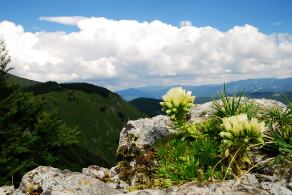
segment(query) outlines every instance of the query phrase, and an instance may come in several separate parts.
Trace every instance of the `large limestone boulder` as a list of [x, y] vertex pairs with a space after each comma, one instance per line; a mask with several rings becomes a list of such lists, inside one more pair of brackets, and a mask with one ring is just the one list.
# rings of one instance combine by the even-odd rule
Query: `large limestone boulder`
[[152, 118], [139, 119], [134, 121], [129, 121], [122, 130], [120, 134], [119, 144], [117, 152], [117, 155], [120, 160], [129, 158], [134, 157], [142, 152], [146, 150], [151, 146], [158, 140], [167, 135], [174, 132], [172, 128], [172, 124], [169, 118], [165, 116], [160, 115]]
[[26, 194], [48, 194], [57, 195], [66, 194], [66, 195], [70, 194], [74, 195], [78, 194], [82, 195], [91, 194], [101, 195], [108, 194], [116, 194], [121, 192], [110, 187], [103, 182], [95, 178], [76, 172], [71, 172], [68, 170], [63, 171], [59, 169], [45, 166], [40, 166], [24, 175], [21, 182], [18, 190]]

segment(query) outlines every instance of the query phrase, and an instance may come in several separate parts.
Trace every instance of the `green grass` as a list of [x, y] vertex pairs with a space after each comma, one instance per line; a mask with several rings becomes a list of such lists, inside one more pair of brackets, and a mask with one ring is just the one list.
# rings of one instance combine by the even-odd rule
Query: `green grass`
[[220, 159], [219, 156], [220, 153], [218, 143], [214, 140], [208, 138], [202, 139], [191, 139], [193, 138], [182, 139], [179, 137], [174, 136], [170, 136], [159, 141], [155, 146], [155, 153], [158, 160], [158, 165], [156, 169], [156, 176], [160, 178], [170, 179], [173, 181], [187, 181], [196, 180], [200, 181], [207, 180], [213, 177], [219, 178], [222, 174], [217, 170], [219, 169], [213, 170], [213, 169]]
[[139, 110], [142, 112], [146, 113], [148, 116], [153, 117], [158, 115], [162, 115], [165, 113], [162, 113], [161, 108], [160, 102], [163, 101], [159, 99], [145, 98], [138, 98], [128, 102], [130, 103], [134, 106]]
[[8, 78], [9, 82], [13, 83], [11, 84], [16, 84], [21, 86], [22, 87], [26, 87], [30, 86], [41, 83], [36, 81], [35, 81], [19, 77], [8, 73]]

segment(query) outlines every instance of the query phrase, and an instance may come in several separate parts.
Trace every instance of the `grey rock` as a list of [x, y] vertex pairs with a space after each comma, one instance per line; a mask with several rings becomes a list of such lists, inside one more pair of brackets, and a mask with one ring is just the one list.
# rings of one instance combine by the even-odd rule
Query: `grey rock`
[[111, 177], [111, 178], [116, 176], [116, 174], [117, 176], [120, 171], [118, 166], [115, 166], [111, 168], [109, 172], [109, 177]]
[[[165, 190], [157, 190], [145, 189], [147, 190], [142, 190], [131, 192], [125, 193], [128, 195], [166, 195]], [[169, 194], [171, 195], [171, 193], [167, 193]], [[118, 194], [121, 195], [123, 194]]]
[[17, 190], [13, 191], [12, 195], [28, 195], [24, 193], [18, 189], [15, 189]]
[[14, 186], [4, 186], [0, 187], [0, 195], [12, 194], [12, 193], [15, 189], [14, 190]]
[[109, 194], [116, 194], [120, 192], [112, 188], [107, 185], [101, 181], [95, 178], [85, 175], [81, 173], [67, 171], [63, 171], [59, 169], [45, 166], [40, 166], [24, 175], [20, 184], [19, 189], [20, 190], [25, 193], [33, 193], [31, 192], [46, 194], [78, 194], [82, 195], [87, 194], [102, 194], [100, 195]]
[[123, 158], [124, 155], [131, 156], [135, 156], [136, 153], [143, 152], [147, 146], [150, 146], [154, 144], [156, 140], [158, 140], [167, 135], [173, 132], [172, 128], [172, 124], [170, 120], [167, 116], [155, 116], [157, 117], [150, 118], [140, 119], [133, 121], [129, 121], [126, 125], [122, 130], [120, 134], [120, 138], [117, 153], [119, 158]]
[[98, 165], [92, 165], [87, 168], [83, 168], [82, 170], [82, 173], [88, 176], [99, 179], [100, 180], [104, 180], [109, 174], [109, 170], [105, 168], [97, 166]]
[[265, 182], [261, 182], [262, 178], [260, 177], [265, 177], [264, 175], [254, 174], [246, 174], [238, 180], [229, 180], [219, 183], [204, 184], [199, 184], [196, 182], [189, 182], [184, 184], [180, 186], [174, 186], [167, 189], [163, 189], [151, 190], [149, 189], [136, 191], [127, 193], [129, 195], [146, 195], [150, 194], [163, 195], [186, 195], [184, 194], [191, 195], [203, 194], [214, 195], [239, 195], [258, 194], [265, 195], [269, 194], [284, 195], [288, 195], [292, 194], [291, 190], [285, 187], [285, 181], [277, 178], [273, 178], [269, 176]]
[[268, 191], [272, 194], [283, 195], [292, 195], [292, 191], [287, 188], [284, 186], [279, 182], [271, 183], [273, 182], [262, 182], [261, 184], [261, 188], [262, 188]]
[[250, 99], [249, 101], [258, 104], [260, 108], [265, 109], [275, 108], [275, 107], [279, 108], [283, 110], [287, 109], [287, 106], [284, 104], [278, 101], [269, 99], [261, 98], [263, 99]]

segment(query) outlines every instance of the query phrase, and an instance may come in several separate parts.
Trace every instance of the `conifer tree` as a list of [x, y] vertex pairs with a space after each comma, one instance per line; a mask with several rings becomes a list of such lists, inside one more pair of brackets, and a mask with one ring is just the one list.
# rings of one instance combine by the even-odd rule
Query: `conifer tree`
[[1, 100], [6, 96], [8, 95], [11, 90], [7, 82], [7, 73], [13, 68], [9, 67], [8, 68], [8, 63], [9, 64], [11, 60], [9, 54], [8, 56], [8, 52], [6, 48], [6, 45], [3, 39], [0, 36], [0, 100]]

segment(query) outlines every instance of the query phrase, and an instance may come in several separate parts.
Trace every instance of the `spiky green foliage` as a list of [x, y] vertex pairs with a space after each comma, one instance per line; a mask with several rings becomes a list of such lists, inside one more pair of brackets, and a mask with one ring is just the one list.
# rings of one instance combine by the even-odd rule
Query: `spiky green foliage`
[[268, 112], [269, 130], [267, 133], [268, 142], [267, 147], [272, 150], [276, 152], [285, 153], [291, 153], [292, 151], [292, 107], [291, 103], [287, 103], [287, 108], [283, 110], [279, 108], [273, 108]]
[[269, 126], [269, 132], [272, 139], [272, 143], [271, 143], [274, 149], [279, 151], [281, 153], [291, 153], [292, 151], [292, 128], [291, 126], [277, 127], [273, 127], [273, 126], [271, 123]]
[[226, 88], [226, 85], [224, 84], [223, 90], [218, 93], [219, 97], [219, 101], [214, 99], [213, 100], [213, 108], [216, 110], [215, 115], [219, 117], [226, 117], [233, 116], [237, 115], [241, 113], [241, 102], [243, 94], [244, 93], [239, 93], [241, 94], [237, 97], [235, 93], [232, 97], [230, 97], [228, 96]]
[[243, 103], [240, 109], [240, 113], [244, 113], [247, 114], [248, 119], [250, 120], [252, 118], [257, 118], [260, 113], [260, 109], [258, 105], [252, 102], [248, 102], [248, 101], [244, 103]]
[[270, 121], [278, 125], [279, 126], [283, 126], [292, 125], [292, 107], [289, 103], [287, 108], [283, 110], [279, 108], [273, 108], [268, 111], [268, 114], [267, 114]]
[[191, 107], [193, 104], [195, 98], [196, 97], [191, 95], [191, 91], [187, 91], [185, 90], [181, 87], [176, 87], [171, 89], [162, 97], [163, 101], [163, 102], [160, 103], [162, 107], [162, 111], [166, 113], [171, 119], [175, 124], [179, 126], [184, 124], [186, 121], [186, 115], [189, 111]]

